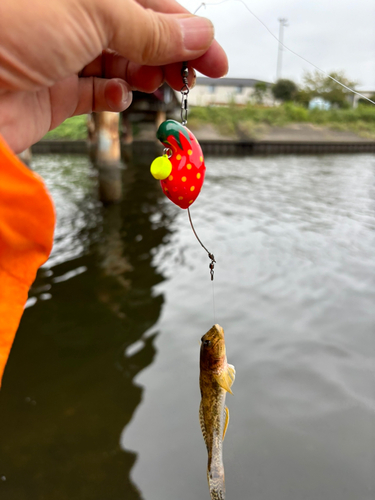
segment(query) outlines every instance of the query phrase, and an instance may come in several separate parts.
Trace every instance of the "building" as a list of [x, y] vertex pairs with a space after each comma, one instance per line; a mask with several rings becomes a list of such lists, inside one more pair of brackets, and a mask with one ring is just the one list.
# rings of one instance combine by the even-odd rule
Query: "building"
[[313, 110], [311, 109], [327, 110], [331, 109], [331, 103], [328, 101], [320, 97], [314, 97], [314, 98], [310, 100], [308, 105], [308, 109]]
[[[357, 107], [359, 102], [366, 101], [360, 96], [356, 94], [351, 93], [348, 97], [349, 102], [351, 103], [354, 108], [356, 108]], [[373, 100], [375, 95], [375, 90], [358, 90], [358, 92], [362, 94], [364, 96]], [[370, 104], [372, 103], [367, 103]]]
[[267, 88], [264, 94], [263, 100], [263, 104], [270, 106], [274, 104], [274, 99], [271, 92], [271, 83], [254, 79], [232, 78], [223, 78], [217, 79], [202, 77], [197, 77], [195, 88], [189, 93], [189, 106], [227, 105], [233, 103], [240, 105], [245, 105], [249, 103], [256, 103], [256, 97], [254, 94], [257, 83], [265, 83]]

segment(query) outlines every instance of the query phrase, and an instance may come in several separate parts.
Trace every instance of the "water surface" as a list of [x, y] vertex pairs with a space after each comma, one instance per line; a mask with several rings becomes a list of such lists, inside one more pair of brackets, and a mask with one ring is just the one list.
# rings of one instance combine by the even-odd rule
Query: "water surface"
[[96, 177], [85, 157], [41, 156], [34, 158], [34, 168], [44, 176], [55, 200], [58, 217], [55, 246], [50, 261], [38, 272], [4, 377], [0, 403], [0, 497], [6, 500], [125, 499], [164, 500], [209, 498], [206, 476], [206, 453], [198, 422], [199, 393], [198, 382], [199, 339], [216, 321], [225, 328], [228, 359], [238, 370], [232, 396], [227, 397], [231, 418], [224, 446], [227, 498], [267, 500], [372, 500], [375, 495], [375, 160], [373, 155], [281, 156], [261, 158], [207, 158], [207, 178], [202, 192], [191, 212], [198, 233], [217, 261], [214, 284], [210, 282], [207, 256], [194, 238], [185, 213], [165, 198], [148, 172], [149, 158], [134, 158], [124, 172], [124, 201], [119, 205], [104, 208], [97, 200]]

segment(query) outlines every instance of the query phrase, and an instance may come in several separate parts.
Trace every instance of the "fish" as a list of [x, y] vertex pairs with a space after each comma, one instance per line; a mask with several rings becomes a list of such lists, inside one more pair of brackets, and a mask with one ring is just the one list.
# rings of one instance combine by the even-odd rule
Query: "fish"
[[201, 338], [200, 357], [200, 376], [199, 380], [201, 396], [199, 414], [200, 424], [208, 455], [207, 476], [211, 500], [225, 500], [225, 482], [222, 452], [223, 442], [229, 422], [229, 411], [225, 404], [226, 392], [232, 393], [231, 388], [235, 378], [235, 367], [227, 363], [224, 330], [220, 325], [216, 324]]

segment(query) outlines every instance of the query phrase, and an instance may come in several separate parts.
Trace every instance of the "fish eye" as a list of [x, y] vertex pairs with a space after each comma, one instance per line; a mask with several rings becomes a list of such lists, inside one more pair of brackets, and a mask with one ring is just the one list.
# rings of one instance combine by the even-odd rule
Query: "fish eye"
[[207, 347], [211, 345], [211, 341], [209, 340], [204, 340], [203, 343], [204, 346]]

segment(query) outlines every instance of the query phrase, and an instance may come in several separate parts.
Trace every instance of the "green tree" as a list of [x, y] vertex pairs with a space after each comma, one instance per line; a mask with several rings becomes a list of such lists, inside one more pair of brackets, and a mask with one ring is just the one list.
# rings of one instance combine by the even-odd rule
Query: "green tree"
[[280, 79], [272, 86], [272, 92], [275, 98], [284, 102], [289, 101], [293, 101], [297, 93], [297, 88], [296, 84], [292, 81], [287, 79]]
[[331, 103], [333, 105], [342, 108], [349, 107], [348, 95], [351, 93], [331, 78], [333, 78], [350, 88], [354, 88], [357, 82], [350, 81], [343, 72], [332, 72], [329, 77], [316, 70], [315, 72], [310, 73], [308, 72], [304, 75], [303, 80], [304, 84], [302, 89], [306, 95], [308, 95], [311, 99], [314, 97], [320, 97]]
[[267, 84], [264, 82], [258, 82], [255, 84], [254, 91], [254, 96], [257, 103], [258, 104], [263, 104], [264, 97], [266, 92], [267, 92]]
[[312, 97], [311, 94], [304, 89], [299, 89], [296, 94], [295, 99], [296, 102], [301, 105], [307, 108]]

